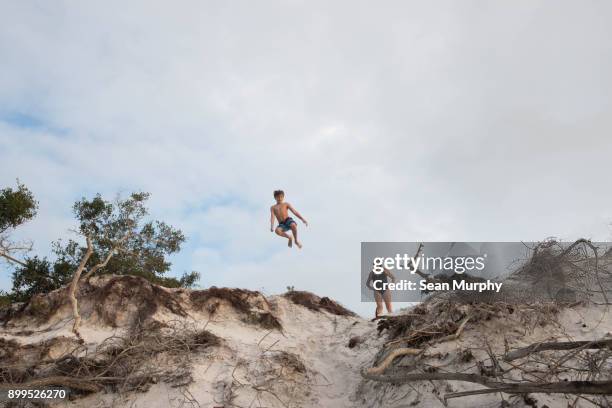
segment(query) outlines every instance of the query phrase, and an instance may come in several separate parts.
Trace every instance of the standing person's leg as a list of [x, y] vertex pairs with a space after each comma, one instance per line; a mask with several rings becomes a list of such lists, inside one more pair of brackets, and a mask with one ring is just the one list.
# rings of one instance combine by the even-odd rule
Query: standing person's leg
[[392, 291], [388, 290], [384, 293], [383, 297], [387, 311], [390, 315], [391, 314], [393, 313], [392, 306], [391, 292]]
[[281, 227], [277, 227], [275, 230], [276, 234], [282, 237], [284, 237], [288, 239], [288, 246], [291, 247], [292, 247], [292, 237], [285, 232]]
[[374, 291], [374, 295], [376, 303], [376, 310], [375, 317], [377, 318], [382, 314], [383, 310], [383, 296], [378, 291]]
[[298, 247], [298, 248], [302, 248], [302, 245], [298, 240], [297, 224], [298, 223], [294, 222], [290, 224], [290, 227], [292, 231], [295, 242]]

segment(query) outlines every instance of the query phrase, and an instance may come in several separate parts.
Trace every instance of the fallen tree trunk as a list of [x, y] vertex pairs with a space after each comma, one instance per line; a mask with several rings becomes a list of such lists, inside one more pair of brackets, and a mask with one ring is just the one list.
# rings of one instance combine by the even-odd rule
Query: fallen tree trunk
[[603, 349], [607, 348], [612, 349], [612, 339], [601, 339], [603, 340], [587, 341], [561, 342], [551, 342], [535, 343], [528, 346], [511, 351], [507, 353], [503, 356], [504, 361], [511, 361], [528, 356], [529, 355], [536, 352], [550, 350], [570, 350], [579, 348], [590, 349]]
[[481, 384], [490, 387], [502, 386], [506, 384], [502, 382], [494, 381], [487, 377], [475, 374], [459, 373], [398, 373], [383, 375], [372, 374], [366, 370], [362, 370], [361, 374], [363, 378], [379, 382], [396, 383], [406, 383], [414, 381], [446, 380], [449, 381], [461, 381]]
[[448, 399], [480, 394], [495, 393], [499, 392], [516, 394], [531, 393], [591, 394], [598, 395], [612, 395], [612, 381], [562, 381], [564, 382], [546, 383], [511, 383], [504, 386], [470, 391], [459, 392], [446, 394], [443, 398]]
[[529, 382], [517, 383], [509, 383], [498, 381], [493, 381], [487, 377], [475, 374], [457, 373], [399, 373], [388, 375], [374, 375], [363, 369], [360, 374], [366, 379], [381, 382], [393, 383], [397, 384], [402, 383], [407, 383], [415, 381], [429, 381], [434, 380], [457, 381], [467, 382], [480, 384], [489, 387], [486, 389], [447, 394], [446, 398], [453, 398], [470, 395], [477, 394], [501, 392], [508, 393], [547, 393], [612, 395], [612, 381], [566, 381], [551, 383], [533, 383]]

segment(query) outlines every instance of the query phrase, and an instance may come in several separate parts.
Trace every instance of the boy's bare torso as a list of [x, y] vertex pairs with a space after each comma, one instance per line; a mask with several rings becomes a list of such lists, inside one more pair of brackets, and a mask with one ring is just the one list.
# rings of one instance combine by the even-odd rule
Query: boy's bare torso
[[289, 204], [284, 202], [272, 206], [271, 208], [273, 212], [279, 223], [281, 223], [285, 220], [287, 219], [288, 215]]

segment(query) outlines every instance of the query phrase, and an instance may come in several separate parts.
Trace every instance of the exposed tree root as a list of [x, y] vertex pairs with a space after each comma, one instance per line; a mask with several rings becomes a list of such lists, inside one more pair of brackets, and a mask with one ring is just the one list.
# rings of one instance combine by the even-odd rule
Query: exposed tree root
[[[75, 349], [56, 359], [44, 359], [46, 343], [31, 345], [5, 344], [12, 356], [0, 362], [0, 389], [37, 388], [48, 386], [60, 386], [84, 392], [146, 390], [151, 384], [161, 381], [173, 387], [180, 387], [192, 382], [192, 353], [220, 345], [222, 340], [213, 334], [189, 323], [176, 322], [171, 325], [151, 321], [132, 327], [125, 336], [112, 336], [100, 343], [94, 350], [90, 350], [85, 354]], [[159, 361], [164, 361], [166, 365], [160, 365]]]
[[55, 376], [32, 380], [25, 383], [20, 383], [12, 384], [8, 383], [0, 384], [0, 389], [27, 389], [51, 386], [60, 386], [86, 392], [96, 392], [100, 391], [102, 387], [90, 380], [64, 376]]
[[420, 349], [406, 348], [398, 348], [389, 353], [386, 358], [382, 361], [380, 365], [367, 369], [367, 373], [371, 375], [376, 375], [380, 374], [386, 370], [390, 366], [394, 359], [400, 356], [409, 355], [418, 355], [424, 351]]
[[448, 335], [438, 340], [439, 344], [440, 343], [448, 341], [457, 340], [461, 335], [464, 329], [464, 328], [470, 319], [470, 316], [466, 316], [459, 326], [457, 330], [454, 334]]

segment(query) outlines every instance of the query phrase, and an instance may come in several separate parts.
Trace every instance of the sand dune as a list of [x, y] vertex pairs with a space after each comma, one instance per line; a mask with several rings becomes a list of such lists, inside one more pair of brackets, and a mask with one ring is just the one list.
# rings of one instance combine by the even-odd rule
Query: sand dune
[[[80, 343], [71, 332], [71, 314], [63, 289], [35, 298], [23, 309], [5, 317], [0, 333], [3, 383], [27, 382], [61, 375], [74, 377], [96, 386], [74, 390], [70, 401], [52, 402], [50, 406], [91, 407], [348, 407], [442, 407], [444, 394], [483, 388], [477, 384], [455, 381], [419, 381], [408, 384], [391, 384], [363, 379], [361, 371], [379, 363], [388, 349], [388, 343], [409, 333], [403, 325], [416, 323], [411, 316], [420, 313], [451, 333], [467, 313], [471, 316], [459, 338], [439, 342], [439, 333], [408, 339], [409, 346], [425, 350], [424, 360], [432, 372], [477, 372], [477, 361], [487, 361], [488, 352], [502, 356], [507, 351], [541, 341], [555, 339], [588, 340], [611, 337], [612, 323], [606, 307], [579, 302], [550, 310], [493, 308], [485, 312], [468, 305], [457, 305], [454, 309], [435, 299], [379, 322], [373, 322], [354, 315], [330, 299], [303, 292], [266, 297], [257, 292], [239, 289], [211, 288], [206, 290], [166, 289], [132, 276], [103, 276], [83, 285], [78, 296], [83, 318]], [[504, 395], [505, 406], [563, 407], [575, 402], [575, 406], [596, 406], [586, 400], [576, 400], [574, 395], [532, 393], [529, 397]], [[501, 406], [498, 393], [447, 400], [450, 407]], [[413, 364], [414, 357], [405, 356], [394, 361], [391, 371]], [[609, 361], [601, 370], [611, 370]], [[537, 320], [546, 314], [548, 320]]]

